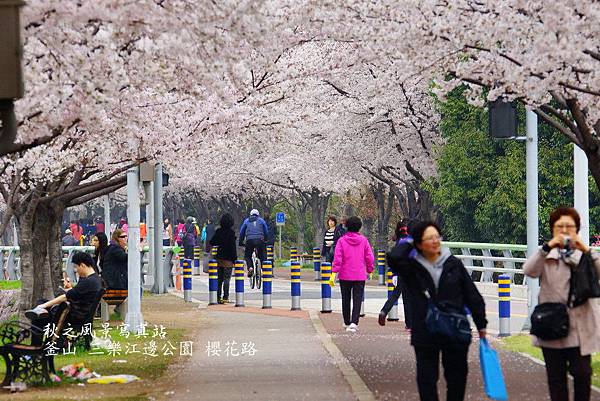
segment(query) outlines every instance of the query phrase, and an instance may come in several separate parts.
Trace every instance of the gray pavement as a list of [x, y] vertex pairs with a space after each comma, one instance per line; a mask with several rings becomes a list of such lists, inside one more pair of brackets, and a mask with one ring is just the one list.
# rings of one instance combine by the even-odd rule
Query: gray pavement
[[[178, 374], [174, 392], [169, 395], [170, 400], [184, 401], [189, 400], [294, 400], [355, 400], [351, 387], [337, 367], [333, 358], [325, 349], [307, 314], [302, 312], [283, 313], [279, 316], [253, 312], [247, 307], [243, 312], [231, 306], [219, 306], [205, 311], [208, 325], [200, 331], [194, 342], [195, 347], [193, 357]], [[209, 345], [213, 351], [208, 353]]]
[[[301, 307], [306, 310], [321, 311], [321, 284], [314, 281], [302, 281]], [[365, 313], [370, 316], [377, 316], [387, 297], [387, 288], [383, 286], [367, 286], [365, 292]], [[290, 282], [284, 278], [277, 278], [272, 281], [272, 307], [285, 309], [291, 307]], [[520, 333], [527, 315], [527, 300], [514, 298], [511, 302], [511, 333]], [[499, 327], [498, 310], [498, 301], [497, 296], [484, 294], [489, 324], [488, 329], [491, 334], [496, 333]], [[202, 274], [193, 278], [192, 294], [194, 298], [208, 304], [208, 274]], [[262, 307], [262, 290], [250, 289], [246, 278], [244, 293], [245, 305]], [[339, 286], [335, 285], [332, 290], [332, 311], [341, 313], [341, 299]], [[404, 314], [402, 301], [400, 297], [398, 308], [399, 319], [404, 320]], [[230, 287], [230, 300], [235, 300], [235, 285], [233, 277]]]

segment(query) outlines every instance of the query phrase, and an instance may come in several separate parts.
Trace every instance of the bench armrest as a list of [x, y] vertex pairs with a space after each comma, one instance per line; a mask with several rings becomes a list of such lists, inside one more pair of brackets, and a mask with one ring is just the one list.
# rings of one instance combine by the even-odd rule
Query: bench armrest
[[32, 337], [36, 336], [40, 338], [43, 336], [43, 330], [38, 327], [26, 322], [20, 321], [10, 321], [0, 326], [0, 345], [13, 344], [24, 344], [29, 339], [30, 341]]

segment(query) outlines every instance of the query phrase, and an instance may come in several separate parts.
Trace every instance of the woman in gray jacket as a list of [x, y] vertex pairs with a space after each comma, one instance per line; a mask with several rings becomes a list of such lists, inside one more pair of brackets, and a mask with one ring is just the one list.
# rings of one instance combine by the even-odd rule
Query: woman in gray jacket
[[[534, 345], [541, 347], [545, 359], [549, 390], [552, 401], [568, 400], [567, 371], [574, 377], [574, 401], [586, 401], [590, 400], [592, 370], [591, 363], [591, 354], [600, 350], [600, 309], [596, 299], [590, 299], [583, 304], [568, 309], [570, 325], [568, 335], [563, 338], [555, 340], [542, 340], [533, 336]], [[542, 246], [540, 250], [528, 259], [523, 268], [526, 275], [540, 279], [539, 303], [554, 302], [567, 304], [570, 286], [571, 270], [576, 268], [583, 254], [590, 251], [596, 269], [600, 274], [600, 255], [588, 247], [581, 239], [578, 234], [580, 227], [580, 218], [575, 208], [557, 208], [550, 215], [549, 223], [553, 238]]]

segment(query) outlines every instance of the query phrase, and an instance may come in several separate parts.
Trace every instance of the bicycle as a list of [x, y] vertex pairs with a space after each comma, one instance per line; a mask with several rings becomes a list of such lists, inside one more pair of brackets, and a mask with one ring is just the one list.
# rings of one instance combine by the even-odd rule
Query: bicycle
[[252, 256], [253, 268], [253, 273], [251, 277], [249, 277], [250, 288], [252, 289], [256, 286], [257, 290], [261, 288], [262, 280], [262, 267], [260, 259], [256, 256], [256, 252], [253, 252]]

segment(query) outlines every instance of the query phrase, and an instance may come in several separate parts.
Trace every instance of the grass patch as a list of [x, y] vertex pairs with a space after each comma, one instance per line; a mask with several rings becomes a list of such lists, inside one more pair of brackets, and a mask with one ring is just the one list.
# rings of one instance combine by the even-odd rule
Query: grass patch
[[19, 280], [0, 280], [0, 290], [8, 290], [21, 289], [21, 281]]
[[[543, 361], [543, 356], [541, 348], [533, 346], [529, 335], [524, 334], [520, 334], [499, 339], [502, 348], [514, 352], [522, 352]], [[592, 384], [596, 386], [600, 386], [600, 353], [592, 354], [592, 370], [593, 368]]]
[[[78, 348], [75, 355], [59, 355], [55, 357], [55, 365], [57, 370], [66, 365], [76, 363], [83, 363], [88, 368], [102, 375], [123, 374], [132, 374], [144, 379], [155, 379], [162, 375], [173, 358], [179, 354], [179, 347], [183, 337], [184, 329], [165, 329], [166, 335], [164, 339], [160, 339], [159, 330], [154, 330], [154, 325], [149, 324], [147, 330], [147, 336], [137, 336], [133, 334], [128, 335], [120, 333], [119, 326], [120, 322], [110, 322], [110, 330], [104, 332], [100, 325], [95, 326], [95, 332], [97, 336], [110, 338], [115, 345], [112, 350], [103, 350], [104, 354], [98, 355], [91, 354], [100, 350], [98, 348], [88, 351]], [[3, 377], [6, 369], [4, 361], [0, 359], [0, 377]], [[115, 360], [126, 360], [126, 363], [116, 363]], [[156, 349], [152, 351], [155, 344]]]

